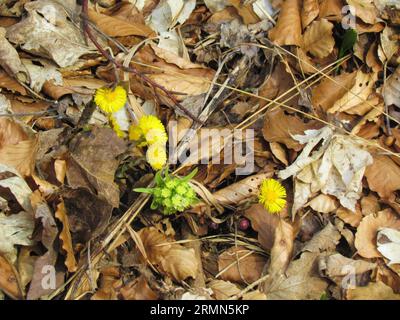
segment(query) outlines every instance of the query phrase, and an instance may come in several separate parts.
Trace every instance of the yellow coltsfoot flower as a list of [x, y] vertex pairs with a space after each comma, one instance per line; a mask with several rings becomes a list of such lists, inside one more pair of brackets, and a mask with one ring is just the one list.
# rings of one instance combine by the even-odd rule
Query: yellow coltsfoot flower
[[109, 113], [114, 113], [122, 109], [125, 105], [127, 101], [127, 93], [125, 89], [121, 86], [116, 86], [114, 89], [110, 88], [101, 88], [97, 90], [94, 99], [94, 101], [98, 107], [106, 113], [111, 114]]
[[285, 207], [286, 203], [286, 190], [278, 180], [272, 179], [267, 179], [262, 182], [260, 187], [259, 202], [264, 205], [265, 208], [271, 213], [278, 213]]
[[137, 125], [131, 126], [129, 130], [129, 136], [130, 140], [137, 141], [142, 141], [138, 146], [143, 146], [150, 145], [155, 143], [159, 144], [166, 143], [168, 139], [165, 128], [161, 121], [155, 116], [151, 115], [141, 117]]
[[151, 166], [154, 170], [161, 170], [166, 163], [167, 161], [167, 154], [165, 145], [161, 144], [153, 144], [151, 145], [150, 145], [147, 151], [146, 156], [147, 161]]

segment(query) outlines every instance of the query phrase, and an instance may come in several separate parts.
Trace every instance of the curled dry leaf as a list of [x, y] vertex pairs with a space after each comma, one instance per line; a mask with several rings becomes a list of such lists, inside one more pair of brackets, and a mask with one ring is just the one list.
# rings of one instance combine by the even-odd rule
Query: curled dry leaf
[[267, 261], [267, 259], [263, 256], [240, 246], [236, 247], [232, 247], [222, 253], [218, 258], [218, 268], [221, 280], [229, 281], [244, 284], [252, 283], [258, 280], [261, 276]]
[[299, 0], [285, 0], [282, 5], [280, 13], [276, 25], [273, 29], [269, 31], [269, 37], [271, 41], [278, 45], [291, 45], [302, 46], [303, 41], [301, 33], [302, 30], [301, 25], [300, 9], [301, 5]]
[[161, 271], [172, 277], [176, 281], [180, 282], [190, 277], [192, 278], [196, 278], [198, 270], [198, 261], [196, 257], [194, 249], [190, 249], [186, 248], [181, 245], [172, 243], [173, 239], [170, 239], [153, 227], [141, 229], [138, 233], [143, 243], [148, 260]]
[[374, 0], [347, 0], [347, 3], [354, 8], [357, 15], [361, 20], [368, 24], [373, 24], [376, 22], [378, 13], [376, 8], [374, 4]]
[[333, 24], [325, 19], [320, 19], [322, 20], [315, 21], [308, 27], [303, 36], [304, 38], [304, 50], [311, 53], [314, 56], [318, 58], [324, 58], [328, 56], [333, 50], [335, 43], [335, 41], [332, 34]]
[[65, 251], [67, 255], [65, 260], [65, 264], [69, 272], [75, 272], [77, 269], [77, 262], [75, 258], [70, 230], [70, 227], [65, 207], [64, 202], [60, 202], [57, 206], [57, 209], [55, 213], [55, 217], [62, 223], [63, 227], [60, 233], [59, 237], [62, 242], [62, 247], [64, 251]]
[[336, 211], [336, 215], [346, 223], [349, 224], [354, 227], [358, 227], [363, 217], [359, 204], [357, 204], [354, 212], [346, 208], [342, 207], [341, 207]]
[[307, 203], [306, 206], [310, 206], [313, 210], [322, 213], [329, 213], [334, 211], [338, 208], [338, 204], [336, 199], [334, 197], [322, 194], [320, 194]]
[[69, 19], [63, 5], [57, 2], [49, 0], [38, 0], [26, 4], [25, 7], [27, 14], [19, 23], [15, 24], [7, 29], [7, 37], [9, 41], [18, 45], [23, 49], [34, 54], [52, 59], [61, 67], [67, 67], [72, 65], [83, 55], [91, 52], [90, 48], [86, 47], [85, 41], [81, 32]]
[[383, 155], [375, 155], [372, 165], [368, 166], [365, 173], [370, 189], [376, 192], [383, 198], [389, 198], [393, 193], [395, 191], [400, 189], [400, 168], [389, 156]]
[[383, 228], [390, 228], [396, 230], [400, 230], [400, 221], [390, 208], [385, 210], [378, 212], [376, 216], [371, 214], [365, 217], [361, 222], [357, 230], [355, 238], [355, 246], [358, 252], [358, 254], [365, 258], [377, 258], [382, 257], [381, 253], [377, 249], [377, 235], [379, 230]]
[[347, 300], [400, 300], [400, 294], [395, 294], [392, 289], [392, 288], [386, 285], [382, 282], [370, 282], [367, 286], [363, 287], [358, 287], [354, 289], [347, 290], [346, 296]]
[[400, 264], [400, 231], [394, 229], [388, 228], [383, 228], [378, 232], [377, 239], [377, 249], [385, 258], [389, 260], [389, 265], [396, 264]]
[[398, 107], [400, 107], [400, 66], [398, 66], [395, 71], [386, 81], [385, 86], [384, 84], [383, 94], [385, 102], [386, 105], [389, 106], [393, 104], [397, 106]]

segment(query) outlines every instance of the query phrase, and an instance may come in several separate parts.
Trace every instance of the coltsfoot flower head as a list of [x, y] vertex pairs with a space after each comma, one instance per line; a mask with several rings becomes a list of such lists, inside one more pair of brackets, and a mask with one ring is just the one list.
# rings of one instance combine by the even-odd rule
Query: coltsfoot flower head
[[155, 143], [166, 143], [168, 139], [165, 128], [161, 121], [157, 117], [153, 115], [148, 115], [141, 117], [138, 124], [131, 127], [129, 131], [129, 136], [130, 140], [141, 141], [140, 146], [144, 146]]
[[106, 113], [110, 114], [118, 111], [124, 107], [127, 101], [127, 93], [125, 89], [121, 86], [116, 86], [114, 89], [110, 88], [101, 88], [96, 91], [95, 95], [94, 100], [97, 106]]
[[134, 191], [148, 193], [153, 195], [153, 200], [151, 206], [152, 209], [156, 209], [161, 208], [162, 212], [167, 215], [174, 214], [178, 212], [182, 212], [187, 209], [198, 201], [196, 194], [190, 185], [189, 180], [196, 176], [197, 170], [195, 170], [187, 176], [182, 178], [172, 177], [166, 172], [164, 177], [161, 176], [161, 172], [157, 173], [155, 178], [156, 188], [144, 188], [134, 189]]
[[262, 182], [260, 187], [259, 202], [264, 205], [265, 208], [271, 213], [278, 213], [285, 207], [286, 203], [286, 189], [282, 186], [280, 182], [274, 179], [267, 179]]
[[159, 144], [153, 144], [151, 145], [150, 145], [147, 151], [146, 156], [147, 162], [151, 165], [154, 170], [161, 170], [166, 163], [167, 161], [167, 154], [165, 145]]

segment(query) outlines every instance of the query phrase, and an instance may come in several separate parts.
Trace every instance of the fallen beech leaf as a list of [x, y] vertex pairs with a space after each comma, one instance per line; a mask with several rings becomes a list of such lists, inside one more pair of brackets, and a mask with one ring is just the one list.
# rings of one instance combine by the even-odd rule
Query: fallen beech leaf
[[260, 290], [257, 290], [249, 292], [245, 293], [242, 297], [242, 300], [246, 301], [247, 300], [267, 300], [267, 297], [265, 293], [258, 291]]
[[148, 228], [144, 228], [138, 232], [138, 234], [143, 244], [148, 261], [153, 265], [159, 268], [160, 271], [165, 273], [170, 276], [176, 281], [180, 282], [190, 277], [192, 278], [196, 278], [198, 270], [198, 264], [195, 253], [193, 248], [189, 249], [184, 247], [182, 245], [171, 243], [174, 239], [170, 239], [153, 227]]
[[367, 272], [374, 270], [377, 266], [377, 264], [361, 260], [355, 260], [345, 257], [338, 253], [333, 254], [325, 256], [321, 256], [319, 260], [319, 270], [338, 285], [341, 285], [343, 278], [349, 274], [349, 269], [355, 275], [361, 275]]
[[369, 286], [361, 287], [356, 287], [358, 288], [348, 290], [346, 296], [347, 300], [400, 300], [400, 294], [395, 294], [391, 288], [382, 282], [372, 282], [367, 285]]
[[354, 85], [357, 72], [351, 73], [343, 73], [338, 76], [332, 77], [335, 81], [327, 78], [323, 79], [320, 84], [312, 88], [312, 103], [315, 107], [320, 109], [325, 112], [332, 108], [337, 100], [345, 95], [347, 91], [351, 89]]
[[209, 282], [207, 286], [208, 288], [212, 289], [213, 293], [213, 297], [214, 296], [216, 300], [226, 300], [233, 296], [239, 294], [241, 290], [240, 291], [239, 287], [232, 283], [228, 281], [214, 279]]
[[319, 254], [308, 252], [304, 252], [299, 259], [292, 261], [285, 274], [282, 274], [273, 278], [271, 283], [264, 287], [264, 290], [266, 294], [267, 300], [320, 300], [322, 296], [325, 292], [328, 286], [327, 282], [320, 278], [316, 272], [317, 268]]
[[[285, 169], [279, 172], [278, 176], [282, 179], [286, 179], [291, 176], [295, 176], [300, 185], [303, 184], [303, 188], [298, 191], [296, 182], [294, 207], [296, 210], [306, 203], [305, 197], [309, 197], [312, 193], [321, 190], [324, 194], [336, 196], [342, 205], [354, 212], [356, 203], [360, 197], [362, 189], [362, 179], [364, 175], [365, 168], [372, 163], [372, 156], [364, 148], [364, 142], [349, 136], [336, 133], [329, 127], [325, 127], [319, 130], [310, 130], [306, 131], [304, 136], [294, 136], [300, 143], [307, 144], [294, 163]], [[308, 186], [309, 188], [308, 192], [303, 190]], [[320, 145], [319, 149], [315, 149], [316, 145]], [[300, 190], [304, 196], [299, 195]]]
[[281, 218], [278, 223], [275, 232], [274, 244], [271, 250], [270, 264], [268, 270], [268, 274], [270, 274], [272, 278], [277, 277], [280, 275], [284, 274], [289, 264], [292, 257], [294, 245], [295, 231], [292, 225]]
[[400, 221], [392, 211], [391, 209], [385, 209], [385, 210], [378, 212], [376, 216], [371, 214], [363, 218], [357, 230], [355, 238], [355, 246], [358, 252], [358, 254], [365, 258], [377, 258], [382, 257], [381, 253], [377, 249], [377, 235], [379, 230], [383, 228], [389, 228], [397, 230], [400, 230]]
[[400, 189], [400, 168], [389, 156], [383, 155], [374, 155], [374, 160], [372, 165], [368, 166], [365, 173], [370, 189], [376, 192], [383, 198], [389, 198], [393, 193], [395, 191]]
[[6, 118], [0, 118], [0, 163], [16, 168], [22, 176], [28, 176], [32, 174], [34, 168], [34, 164], [37, 148], [37, 141], [36, 137], [29, 137], [21, 125], [14, 121]]
[[398, 66], [393, 74], [386, 81], [384, 88], [383, 94], [385, 102], [386, 105], [389, 106], [393, 104], [399, 107], [400, 107], [400, 66]]
[[396, 34], [396, 30], [395, 30], [389, 26], [385, 26], [384, 30], [380, 33], [381, 45], [378, 49], [378, 55], [382, 63], [387, 62], [385, 61], [390, 61], [393, 56], [394, 55], [395, 55], [399, 48], [399, 44], [396, 40], [391, 37]]
[[340, 0], [321, 0], [323, 1], [319, 1], [319, 5], [320, 9], [319, 16], [321, 18], [325, 18], [331, 21], [335, 21], [339, 22], [342, 21], [343, 17], [342, 9], [343, 7], [343, 2]]
[[65, 264], [69, 272], [75, 272], [77, 269], [77, 262], [75, 258], [72, 242], [69, 223], [65, 207], [64, 202], [60, 202], [57, 206], [57, 209], [55, 213], [55, 217], [62, 223], [63, 227], [60, 233], [59, 237], [62, 242], [62, 247], [67, 255], [65, 260]]
[[313, 253], [326, 252], [326, 251], [330, 252], [335, 250], [340, 240], [341, 236], [339, 232], [336, 227], [329, 222], [320, 232], [316, 233], [313, 237], [305, 246], [301, 251], [308, 251]]
[[276, 158], [281, 162], [287, 166], [289, 165], [287, 158], [286, 151], [282, 145], [276, 142], [272, 142], [271, 141], [270, 146], [271, 151]]
[[9, 41], [18, 45], [23, 49], [34, 54], [52, 59], [61, 67], [67, 67], [72, 65], [83, 55], [91, 52], [91, 49], [86, 46], [83, 36], [79, 29], [70, 21], [64, 8], [61, 4], [50, 0], [39, 0], [27, 3], [24, 7], [28, 14], [18, 23], [11, 26], [7, 29], [7, 37]]
[[310, 206], [313, 210], [322, 213], [329, 213], [334, 211], [338, 208], [338, 204], [336, 199], [330, 196], [322, 194], [320, 194], [307, 203], [306, 206]]
[[301, 14], [301, 15], [302, 26], [304, 30], [317, 16], [318, 18], [319, 10], [319, 5], [318, 0], [304, 0], [303, 3]]
[[341, 207], [336, 211], [336, 215], [346, 223], [349, 224], [354, 227], [358, 227], [363, 217], [359, 204], [357, 204], [356, 207], [355, 212], [353, 212], [347, 208]]
[[232, 247], [222, 253], [218, 258], [218, 267], [220, 278], [224, 280], [243, 284], [252, 283], [258, 280], [261, 276], [267, 260], [264, 256], [253, 252], [243, 247], [237, 246], [239, 247]]
[[269, 37], [272, 42], [278, 45], [295, 45], [301, 47], [303, 42], [301, 31], [300, 2], [299, 0], [285, 0], [282, 4], [281, 10], [276, 25], [273, 29], [269, 31]]
[[96, 12], [95, 10], [89, 9], [88, 14], [89, 19], [94, 23], [95, 23], [100, 30], [109, 36], [114, 37], [135, 36], [152, 37], [156, 35], [153, 30], [144, 24], [136, 23], [129, 21], [129, 22], [115, 17]]
[[373, 0], [346, 0], [349, 5], [354, 7], [356, 13], [358, 17], [366, 23], [370, 24], [374, 24], [376, 21], [377, 17], [377, 13], [378, 13]]
[[120, 293], [122, 296], [124, 300], [156, 300], [159, 298], [157, 293], [154, 292], [150, 287], [146, 279], [142, 274], [141, 276], [126, 285], [120, 289]]
[[396, 264], [400, 264], [400, 231], [394, 229], [388, 228], [383, 228], [378, 232], [377, 239], [377, 249], [385, 258], [389, 260], [389, 265]]
[[306, 124], [297, 117], [293, 115], [288, 115], [280, 108], [276, 108], [267, 111], [265, 116], [264, 125], [262, 130], [265, 141], [266, 140], [269, 142], [277, 142], [285, 144], [287, 148], [298, 151], [302, 149], [302, 145], [293, 138], [294, 135], [304, 134], [305, 131], [311, 129], [319, 129], [321, 126], [321, 124], [315, 121], [310, 121]]
[[358, 71], [356, 77], [354, 85], [344, 96], [334, 103], [334, 104], [328, 111], [329, 113], [342, 112], [346, 111], [358, 105], [362, 104], [366, 100], [368, 100], [368, 98], [372, 92], [374, 86], [377, 79], [377, 74], [375, 73], [366, 74], [361, 71]]
[[67, 177], [69, 185], [73, 188], [85, 187], [91, 190], [95, 189], [100, 198], [108, 202], [114, 207], [119, 207], [119, 189], [114, 180], [114, 176], [119, 163], [117, 157], [125, 151], [126, 146], [126, 142], [118, 137], [112, 129], [106, 128], [94, 127], [91, 132], [83, 132], [79, 134], [71, 141], [70, 145], [69, 156], [67, 160]]
[[34, 221], [33, 217], [31, 213], [23, 212], [7, 216], [0, 212], [0, 254], [7, 258], [10, 262], [14, 264], [17, 258], [17, 250], [14, 245], [30, 246], [36, 243], [31, 239], [34, 227]]
[[261, 245], [265, 250], [270, 251], [273, 247], [275, 236], [275, 231], [278, 225], [280, 220], [279, 215], [275, 215], [271, 214], [265, 209], [263, 205], [259, 204], [255, 204], [245, 211], [245, 216], [250, 220], [253, 229], [258, 232], [258, 240]]
[[5, 294], [12, 298], [13, 299], [22, 299], [23, 297], [20, 289], [18, 284], [17, 277], [14, 270], [10, 264], [5, 258], [0, 255], [0, 289], [5, 292]]
[[306, 52], [309, 52], [313, 55], [318, 58], [324, 58], [328, 56], [332, 51], [335, 45], [335, 41], [332, 34], [333, 24], [325, 19], [320, 19], [322, 20], [315, 21], [307, 28], [303, 36], [304, 38], [304, 48]]

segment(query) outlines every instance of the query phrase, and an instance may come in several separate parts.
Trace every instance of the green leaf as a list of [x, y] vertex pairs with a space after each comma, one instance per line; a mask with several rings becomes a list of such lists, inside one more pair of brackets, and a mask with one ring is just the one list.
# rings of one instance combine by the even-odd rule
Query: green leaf
[[191, 180], [197, 173], [198, 172], [198, 168], [195, 168], [190, 174], [182, 178], [181, 181], [187, 182]]
[[346, 53], [352, 49], [357, 40], [358, 35], [356, 30], [349, 28], [345, 33], [343, 39], [339, 53], [339, 59], [345, 56]]
[[154, 190], [155, 189], [149, 188], [136, 188], [132, 190], [139, 193], [144, 193], [153, 194]]

